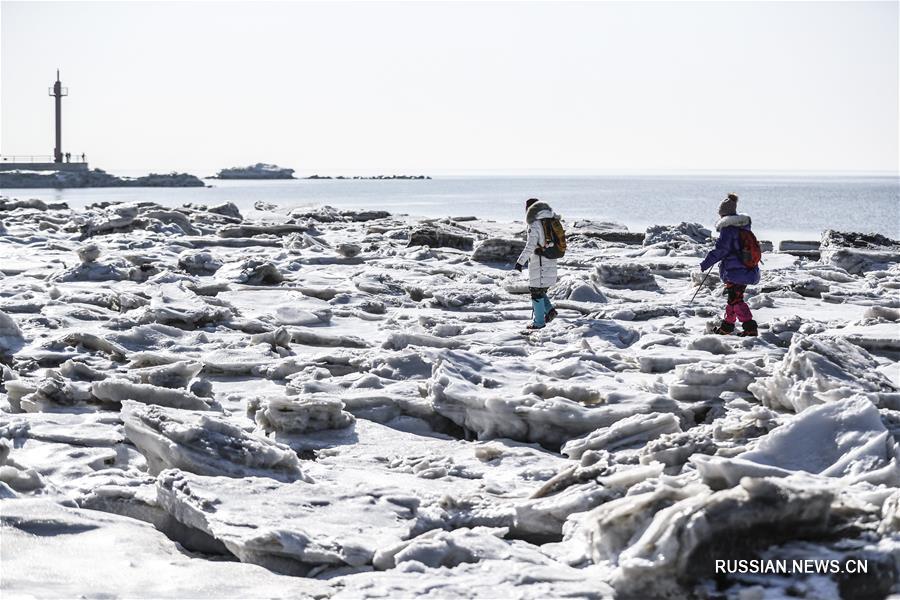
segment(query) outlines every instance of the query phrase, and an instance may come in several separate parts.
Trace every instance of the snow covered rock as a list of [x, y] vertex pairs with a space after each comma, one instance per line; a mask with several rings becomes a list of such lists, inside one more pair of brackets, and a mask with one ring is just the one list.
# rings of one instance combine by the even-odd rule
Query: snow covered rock
[[878, 402], [894, 406], [900, 399], [897, 395], [898, 388], [877, 370], [879, 364], [868, 352], [849, 342], [840, 338], [825, 336], [806, 336], [798, 334], [793, 336], [790, 348], [782, 361], [774, 370], [771, 376], [761, 378], [747, 386], [748, 391], [767, 406], [799, 412], [811, 406], [844, 398], [858, 392], [871, 393]]
[[122, 418], [125, 425], [125, 435], [147, 459], [152, 474], [168, 468], [177, 468], [203, 475], [221, 475], [238, 478], [255, 476], [290, 481], [309, 481], [302, 471], [296, 454], [289, 448], [265, 438], [249, 434], [223, 418], [209, 414], [142, 404], [125, 400], [122, 409]]

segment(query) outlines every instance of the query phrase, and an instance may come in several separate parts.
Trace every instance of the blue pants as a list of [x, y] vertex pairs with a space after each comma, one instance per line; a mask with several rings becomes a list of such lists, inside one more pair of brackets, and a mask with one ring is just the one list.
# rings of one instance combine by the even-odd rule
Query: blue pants
[[554, 308], [546, 294], [548, 288], [529, 288], [531, 295], [532, 304], [534, 316], [534, 325], [541, 327], [545, 325], [547, 314]]

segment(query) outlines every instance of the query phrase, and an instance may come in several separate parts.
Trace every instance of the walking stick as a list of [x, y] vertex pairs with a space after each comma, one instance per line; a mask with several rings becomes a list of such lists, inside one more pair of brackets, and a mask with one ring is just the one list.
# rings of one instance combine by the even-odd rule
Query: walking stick
[[690, 301], [689, 300], [689, 305], [692, 304], [696, 296], [699, 291], [703, 286], [709, 275], [714, 265], [711, 265], [709, 269], [706, 272], [704, 277], [694, 293]]

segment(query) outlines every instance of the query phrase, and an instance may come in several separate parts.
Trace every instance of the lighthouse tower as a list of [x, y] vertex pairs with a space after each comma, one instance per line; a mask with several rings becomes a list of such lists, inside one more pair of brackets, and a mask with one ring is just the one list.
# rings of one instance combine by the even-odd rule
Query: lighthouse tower
[[84, 154], [64, 153], [62, 147], [62, 98], [68, 95], [68, 89], [62, 86], [58, 68], [55, 84], [48, 90], [49, 96], [54, 97], [55, 109], [55, 141], [54, 152], [50, 163], [48, 155], [0, 155], [0, 172], [5, 171], [27, 170], [32, 171], [87, 171], [89, 167]]
[[55, 97], [55, 136], [54, 163], [63, 163], [62, 142], [62, 98], [68, 95], [68, 89], [61, 86], [59, 75], [59, 71], [57, 68], [57, 79], [53, 87], [49, 91], [49, 95]]

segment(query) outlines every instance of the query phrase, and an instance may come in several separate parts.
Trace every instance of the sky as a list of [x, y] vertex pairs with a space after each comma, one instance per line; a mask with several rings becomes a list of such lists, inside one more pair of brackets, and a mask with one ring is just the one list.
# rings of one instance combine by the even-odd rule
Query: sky
[[131, 170], [183, 170], [206, 176], [223, 167], [270, 161], [309, 174], [767, 171], [898, 172], [898, 114], [898, 2], [112, 2], [1, 2], [0, 7], [0, 151], [4, 154], [53, 154], [53, 100], [46, 95], [58, 67], [70, 95], [63, 100], [63, 151], [86, 155], [92, 165], [113, 172]]

